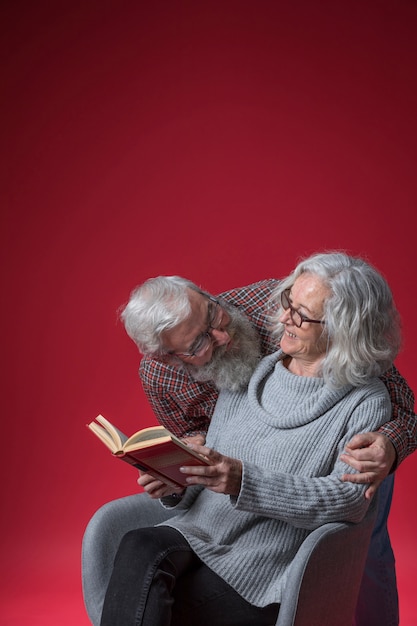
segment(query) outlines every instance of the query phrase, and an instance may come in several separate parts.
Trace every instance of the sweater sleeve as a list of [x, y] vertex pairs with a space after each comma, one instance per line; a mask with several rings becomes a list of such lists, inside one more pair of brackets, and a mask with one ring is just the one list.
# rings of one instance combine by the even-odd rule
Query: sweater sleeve
[[[241, 491], [238, 497], [232, 500], [237, 509], [252, 512], [256, 514], [281, 520], [300, 528], [313, 529], [325, 523], [336, 521], [360, 522], [368, 509], [369, 502], [364, 496], [367, 486], [348, 482], [342, 482], [340, 478], [347, 471], [356, 472], [352, 468], [348, 468], [339, 459], [345, 445], [354, 434], [378, 427], [390, 418], [390, 407], [384, 396], [361, 403], [353, 412], [343, 436], [338, 443], [335, 454], [329, 453], [328, 473], [324, 475], [309, 476], [302, 468], [286, 472], [272, 471], [266, 467], [244, 462]], [[313, 449], [310, 455], [325, 454], [324, 450]]]

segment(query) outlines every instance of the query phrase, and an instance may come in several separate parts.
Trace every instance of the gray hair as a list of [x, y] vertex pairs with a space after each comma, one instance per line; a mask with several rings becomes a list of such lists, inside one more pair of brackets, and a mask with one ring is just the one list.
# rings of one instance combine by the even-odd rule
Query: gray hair
[[400, 348], [401, 342], [400, 318], [395, 306], [391, 291], [386, 281], [376, 269], [362, 259], [349, 256], [342, 252], [319, 253], [301, 261], [290, 275], [282, 281], [272, 295], [271, 300], [275, 312], [271, 317], [274, 327], [273, 333], [280, 340], [284, 331], [284, 325], [278, 321], [283, 311], [281, 305], [281, 294], [284, 290], [292, 287], [296, 279], [305, 272], [320, 277], [330, 290], [330, 295], [324, 303], [324, 316], [323, 334], [327, 339], [328, 349], [322, 365], [322, 374], [327, 384], [334, 387], [340, 387], [346, 384], [357, 386], [364, 384], [371, 378], [380, 376], [390, 367]]
[[178, 276], [161, 276], [149, 279], [137, 287], [131, 292], [129, 300], [120, 313], [120, 317], [130, 338], [134, 341], [142, 354], [153, 355], [164, 353], [161, 337], [163, 332], [176, 326], [190, 315], [191, 309], [187, 290], [191, 289], [203, 293], [193, 282]]

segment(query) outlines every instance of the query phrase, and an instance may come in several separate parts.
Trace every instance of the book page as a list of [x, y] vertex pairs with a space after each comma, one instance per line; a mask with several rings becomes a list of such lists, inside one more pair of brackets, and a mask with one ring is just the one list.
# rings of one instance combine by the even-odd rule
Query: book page
[[[111, 438], [114, 444], [115, 449], [118, 450], [122, 449], [124, 443], [128, 439], [126, 435], [100, 414], [96, 417], [96, 421], [99, 422]], [[97, 429], [93, 430], [98, 434]], [[93, 422], [90, 426], [94, 426]]]
[[109, 433], [101, 426], [95, 422], [91, 422], [91, 423], [87, 425], [90, 430], [114, 453], [118, 452], [119, 450], [113, 439]]
[[130, 436], [124, 444], [123, 448], [126, 449], [134, 447], [136, 448], [145, 447], [152, 444], [157, 443], [163, 440], [169, 440], [171, 436], [168, 430], [161, 426], [156, 426], [143, 429], [137, 432]]

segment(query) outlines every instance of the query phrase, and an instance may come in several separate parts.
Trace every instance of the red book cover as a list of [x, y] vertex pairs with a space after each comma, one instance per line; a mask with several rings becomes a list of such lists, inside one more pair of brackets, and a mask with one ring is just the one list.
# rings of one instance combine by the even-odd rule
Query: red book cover
[[210, 464], [202, 458], [186, 448], [179, 445], [173, 441], [165, 441], [151, 446], [135, 450], [130, 450], [126, 453], [116, 453], [115, 455], [137, 467], [154, 475], [158, 478], [161, 476], [161, 480], [165, 479], [175, 485], [186, 486], [186, 475], [180, 472], [179, 468], [182, 466], [205, 465]]

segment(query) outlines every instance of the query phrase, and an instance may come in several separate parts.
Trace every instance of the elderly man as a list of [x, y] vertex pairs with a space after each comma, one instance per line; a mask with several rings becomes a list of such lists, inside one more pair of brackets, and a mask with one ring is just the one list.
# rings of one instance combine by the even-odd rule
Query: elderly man
[[[269, 332], [268, 300], [278, 280], [270, 279], [213, 297], [188, 280], [178, 277], [158, 277], [149, 280], [134, 290], [121, 315], [127, 332], [143, 354], [139, 372], [144, 391], [160, 423], [179, 437], [205, 436], [220, 388], [237, 389], [246, 385], [260, 357], [278, 349]], [[356, 626], [393, 626], [399, 623], [394, 559], [387, 529], [387, 521], [393, 489], [393, 471], [417, 446], [417, 418], [413, 411], [414, 401], [413, 393], [396, 369], [392, 369], [382, 378], [390, 393], [393, 409], [392, 420], [377, 432], [358, 435], [351, 441], [343, 460], [362, 473], [345, 475], [343, 479], [370, 484], [366, 497], [372, 497], [380, 484], [379, 516], [372, 539], [357, 608]], [[89, 523], [83, 540], [83, 585], [86, 607], [93, 624], [99, 624], [101, 609], [114, 555], [121, 537], [130, 529], [157, 523], [171, 515], [145, 493], [112, 502], [101, 508]], [[145, 474], [138, 479], [139, 485], [155, 494], [155, 481]], [[161, 495], [165, 489], [161, 483]]]

